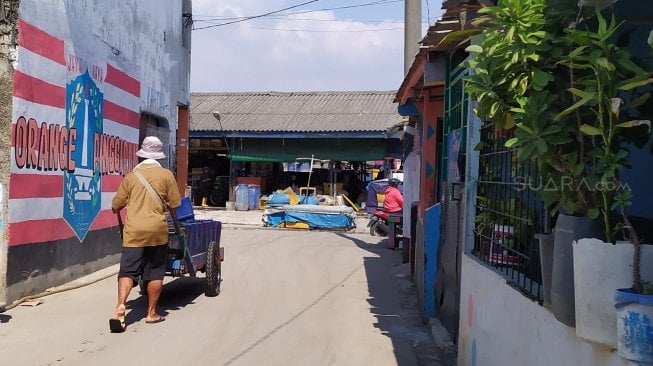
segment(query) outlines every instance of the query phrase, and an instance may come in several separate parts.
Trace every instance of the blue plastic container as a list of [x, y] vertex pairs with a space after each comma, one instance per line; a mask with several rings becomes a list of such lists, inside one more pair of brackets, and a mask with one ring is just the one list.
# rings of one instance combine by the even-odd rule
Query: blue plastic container
[[653, 296], [634, 293], [630, 287], [616, 290], [615, 297], [615, 306], [617, 313], [617, 349], [619, 355], [639, 365], [649, 365], [653, 364], [653, 347], [651, 347], [653, 340]]
[[261, 190], [259, 185], [250, 184], [248, 190], [249, 188], [249, 210], [257, 210], [258, 208], [258, 201], [259, 199], [261, 194]]
[[248, 184], [238, 184], [235, 190], [236, 196], [235, 210], [240, 211], [248, 210], [249, 206], [249, 189]]
[[190, 198], [185, 196], [181, 201], [181, 205], [176, 209], [176, 213], [177, 219], [181, 222], [194, 222], [194, 214]]

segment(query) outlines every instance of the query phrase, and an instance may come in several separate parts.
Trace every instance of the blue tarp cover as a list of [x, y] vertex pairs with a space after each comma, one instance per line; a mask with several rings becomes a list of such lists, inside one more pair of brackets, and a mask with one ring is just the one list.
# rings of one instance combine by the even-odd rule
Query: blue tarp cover
[[291, 223], [302, 222], [308, 224], [311, 229], [350, 229], [355, 227], [355, 212], [351, 207], [345, 206], [296, 205], [288, 205], [280, 208], [269, 209], [264, 219], [269, 226], [276, 227], [286, 223]]

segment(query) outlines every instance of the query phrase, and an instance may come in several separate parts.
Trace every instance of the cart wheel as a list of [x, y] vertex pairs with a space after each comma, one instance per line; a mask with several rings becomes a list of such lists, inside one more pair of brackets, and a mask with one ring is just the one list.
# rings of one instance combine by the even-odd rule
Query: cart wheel
[[221, 263], [219, 255], [219, 244], [214, 241], [209, 243], [207, 251], [206, 272], [206, 284], [205, 295], [208, 297], [218, 296], [220, 292], [221, 274]]

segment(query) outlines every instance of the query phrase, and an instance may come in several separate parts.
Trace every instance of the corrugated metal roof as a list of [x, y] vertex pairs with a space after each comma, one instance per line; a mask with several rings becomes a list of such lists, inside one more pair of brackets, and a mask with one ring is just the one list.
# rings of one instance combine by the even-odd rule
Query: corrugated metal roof
[[219, 112], [224, 133], [237, 132], [356, 132], [385, 131], [402, 119], [397, 112], [397, 107], [393, 100], [396, 91], [379, 91], [333, 92], [251, 92], [229, 93], [191, 93], [190, 131], [220, 131], [220, 126], [213, 114], [214, 110]]

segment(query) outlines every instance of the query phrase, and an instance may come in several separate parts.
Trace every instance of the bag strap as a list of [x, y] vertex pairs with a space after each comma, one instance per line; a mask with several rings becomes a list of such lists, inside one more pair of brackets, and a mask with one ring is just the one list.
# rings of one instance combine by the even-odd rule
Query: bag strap
[[[131, 170], [138, 179], [139, 179], [146, 189], [155, 200], [163, 207], [163, 211], [167, 210], [167, 206], [163, 200], [160, 196], [153, 188], [143, 175], [136, 169]], [[173, 210], [168, 209], [169, 212], [175, 226], [175, 228], [178, 234], [182, 233], [180, 224], [177, 219], [176, 214]]]
[[165, 211], [167, 207], [159, 195], [141, 173], [136, 169], [133, 170], [133, 171], [135, 175], [140, 181], [153, 198], [161, 205], [162, 205], [164, 211]]

